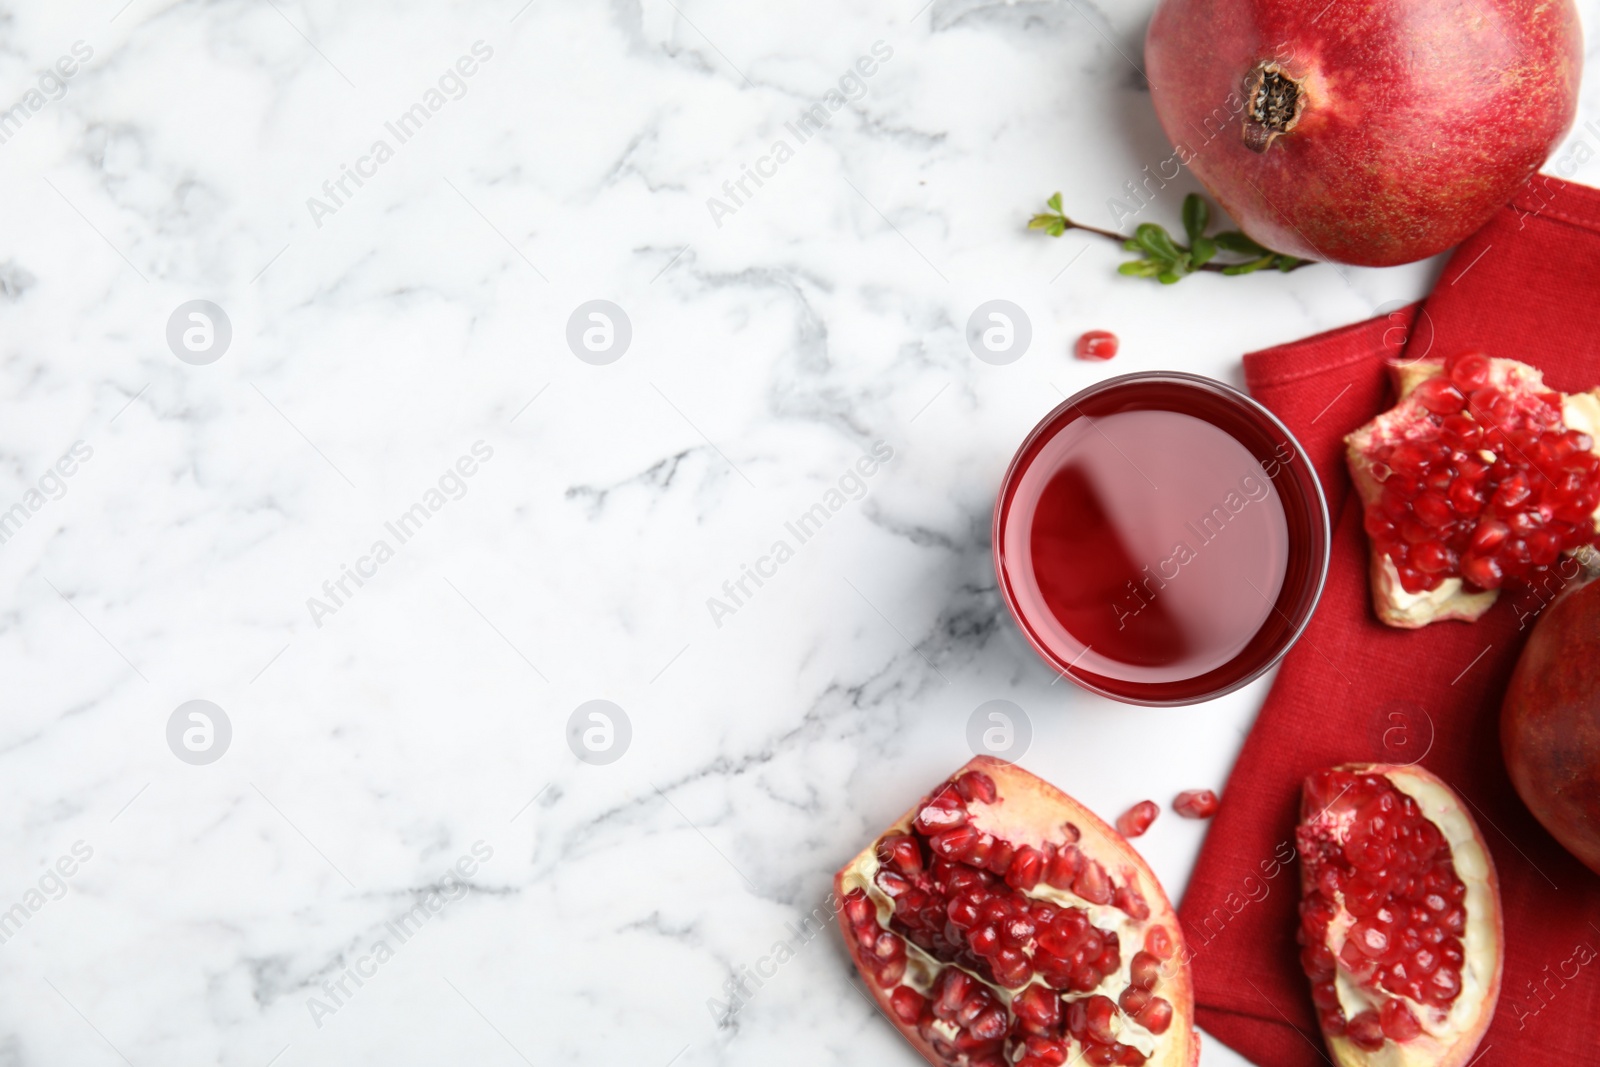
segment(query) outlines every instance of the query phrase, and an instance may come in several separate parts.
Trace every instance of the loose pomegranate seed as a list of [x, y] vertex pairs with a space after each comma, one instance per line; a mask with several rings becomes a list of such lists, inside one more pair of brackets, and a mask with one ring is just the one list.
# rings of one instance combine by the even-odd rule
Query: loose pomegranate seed
[[1173, 802], [1173, 809], [1182, 817], [1193, 819], [1208, 819], [1216, 813], [1220, 803], [1215, 793], [1210, 790], [1192, 790], [1180, 792]]
[[1159, 807], [1152, 801], [1146, 800], [1138, 803], [1118, 817], [1116, 824], [1118, 829], [1125, 837], [1131, 838], [1144, 835], [1159, 813]]
[[1414, 594], [1436, 589], [1445, 579], [1458, 576], [1474, 589], [1500, 589], [1508, 580], [1533, 581], [1565, 553], [1597, 541], [1591, 513], [1600, 502], [1600, 458], [1592, 454], [1593, 439], [1563, 426], [1560, 395], [1510, 384], [1511, 393], [1490, 384], [1494, 373], [1489, 359], [1471, 352], [1447, 359], [1442, 372], [1414, 389], [1417, 415], [1397, 427], [1395, 439], [1378, 446], [1366, 458], [1383, 491], [1367, 505], [1363, 524], [1377, 552], [1391, 559], [1402, 588]]
[[1109, 331], [1093, 330], [1084, 333], [1077, 340], [1075, 347], [1076, 356], [1080, 359], [1102, 361], [1111, 359], [1117, 354], [1120, 344], [1118, 337]]

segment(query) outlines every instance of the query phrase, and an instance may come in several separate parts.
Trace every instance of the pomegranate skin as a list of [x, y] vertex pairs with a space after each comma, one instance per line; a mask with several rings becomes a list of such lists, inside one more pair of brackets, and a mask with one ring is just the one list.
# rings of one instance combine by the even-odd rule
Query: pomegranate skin
[[1501, 728], [1503, 757], [1516, 790], [1535, 817], [1570, 853], [1600, 874], [1600, 582], [1588, 577], [1566, 586], [1538, 620], [1513, 674], [1502, 709]]
[[[1161, 0], [1149, 27], [1145, 56], [1153, 103], [1162, 126], [1185, 163], [1249, 236], [1269, 248], [1305, 258], [1376, 267], [1411, 262], [1450, 248], [1478, 229], [1532, 176], [1574, 121], [1582, 58], [1580, 28], [1573, 0], [1481, 0], [1465, 6], [1429, 0], [1379, 0], [1359, 5], [1313, 0]], [[1251, 91], [1265, 78], [1266, 98]]]

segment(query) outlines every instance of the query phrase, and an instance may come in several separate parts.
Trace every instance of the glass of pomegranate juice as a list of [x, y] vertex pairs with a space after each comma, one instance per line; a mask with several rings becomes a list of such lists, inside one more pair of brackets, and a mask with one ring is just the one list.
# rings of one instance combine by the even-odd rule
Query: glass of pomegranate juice
[[1025, 635], [1046, 662], [1084, 688], [1129, 703], [1151, 705], [1193, 704], [1243, 686], [1273, 665], [1301, 634], [1322, 591], [1330, 549], [1328, 515], [1318, 478], [1293, 436], [1271, 413], [1241, 392], [1208, 378], [1177, 372], [1151, 372], [1114, 377], [1078, 393], [1050, 413], [1026, 438], [1003, 479], [995, 510], [993, 541], [999, 589]]

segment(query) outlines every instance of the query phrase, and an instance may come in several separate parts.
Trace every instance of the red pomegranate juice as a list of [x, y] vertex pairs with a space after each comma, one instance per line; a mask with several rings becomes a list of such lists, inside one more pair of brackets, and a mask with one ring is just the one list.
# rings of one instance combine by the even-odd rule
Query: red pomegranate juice
[[1307, 501], [1304, 459], [1282, 426], [1230, 389], [1186, 376], [1133, 375], [1074, 399], [1047, 418], [1019, 454], [1002, 492], [997, 518], [997, 556], [1004, 593], [1030, 639], [1052, 663], [1088, 688], [1138, 703], [1185, 703], [1229, 690], [1264, 669], [1292, 642], [1310, 609], [1303, 602], [1309, 580], [1313, 604], [1325, 564], [1326, 521], [1316, 489]]

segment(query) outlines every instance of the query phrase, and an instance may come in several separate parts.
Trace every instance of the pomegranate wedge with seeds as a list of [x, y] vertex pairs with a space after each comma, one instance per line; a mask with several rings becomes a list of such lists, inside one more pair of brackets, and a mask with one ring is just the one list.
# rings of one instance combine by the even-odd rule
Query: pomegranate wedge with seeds
[[1191, 978], [1176, 915], [1150, 869], [1118, 833], [1061, 791], [1013, 764], [978, 756], [911, 809], [835, 876], [841, 928], [853, 960], [883, 1011], [934, 1067], [1054, 1067], [1066, 1063], [1191, 1067], [1199, 1061]]
[[1327, 1045], [1340, 1067], [1460, 1067], [1469, 1063], [1494, 1014], [1503, 969], [1503, 934], [1498, 881], [1485, 841], [1457, 796], [1436, 776], [1415, 766], [1350, 765], [1316, 773], [1304, 782], [1297, 845], [1303, 867], [1299, 933], [1301, 960]]
[[1600, 457], [1595, 440], [1600, 428], [1600, 390], [1566, 395], [1547, 389], [1540, 371], [1524, 363], [1462, 352], [1447, 359], [1426, 359], [1390, 364], [1399, 400], [1396, 406], [1346, 437], [1348, 465], [1365, 508], [1364, 525], [1371, 543], [1373, 604], [1381, 621], [1398, 628], [1417, 628], [1441, 619], [1475, 620], [1487, 611], [1507, 582], [1538, 583], [1561, 556], [1595, 543], [1600, 504]]

